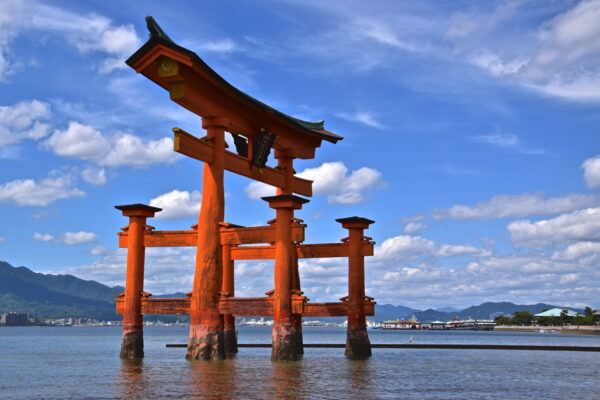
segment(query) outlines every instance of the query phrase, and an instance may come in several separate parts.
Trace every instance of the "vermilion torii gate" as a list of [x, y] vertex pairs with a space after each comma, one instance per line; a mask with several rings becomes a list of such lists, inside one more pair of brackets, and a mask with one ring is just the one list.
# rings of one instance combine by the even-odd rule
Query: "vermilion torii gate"
[[[322, 122], [301, 121], [275, 110], [233, 87], [209, 67], [194, 53], [174, 43], [150, 17], [146, 18], [151, 38], [127, 60], [127, 64], [168, 91], [171, 100], [200, 116], [207, 136], [199, 138], [174, 127], [174, 151], [203, 162], [202, 201], [198, 221], [190, 230], [170, 231], [156, 231], [145, 222], [162, 209], [141, 204], [116, 206], [130, 221], [119, 235], [119, 246], [128, 248], [125, 292], [116, 299], [117, 312], [123, 314], [123, 334], [121, 358], [138, 358], [143, 356], [143, 337], [142, 314], [190, 314], [190, 331], [187, 359], [221, 359], [228, 353], [238, 352], [234, 318], [238, 316], [255, 316], [274, 317], [272, 360], [296, 360], [303, 354], [301, 317], [348, 316], [346, 355], [353, 358], [369, 357], [371, 352], [364, 316], [374, 315], [374, 300], [364, 294], [364, 257], [372, 255], [374, 243], [362, 233], [374, 221], [358, 217], [337, 219], [350, 234], [339, 243], [319, 244], [303, 244], [305, 224], [294, 216], [294, 211], [309, 201], [296, 195], [312, 196], [312, 182], [295, 176], [293, 162], [294, 158], [311, 159], [323, 140], [336, 144], [341, 137], [325, 130]], [[145, 247], [197, 246], [196, 265], [193, 286], [188, 298], [154, 299], [143, 290]], [[277, 195], [263, 198], [275, 212], [275, 218], [265, 226], [245, 227], [224, 223], [224, 197], [223, 176], [225, 170], [277, 187]], [[348, 257], [349, 263], [348, 295], [339, 302], [312, 303], [302, 294], [298, 266], [298, 258]], [[234, 260], [275, 260], [274, 289], [266, 293], [266, 297], [240, 298], [234, 295]], [[234, 137], [238, 155], [227, 151], [224, 136], [229, 131]], [[265, 165], [272, 146], [278, 167], [272, 168]]]

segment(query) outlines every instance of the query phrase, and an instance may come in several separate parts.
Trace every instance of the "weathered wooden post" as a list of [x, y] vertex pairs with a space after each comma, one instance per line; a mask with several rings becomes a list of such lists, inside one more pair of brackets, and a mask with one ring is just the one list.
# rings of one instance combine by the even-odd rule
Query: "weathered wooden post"
[[223, 184], [225, 149], [224, 133], [228, 126], [228, 119], [216, 117], [203, 117], [202, 122], [202, 127], [207, 130], [206, 140], [212, 142], [212, 162], [205, 162], [203, 168], [202, 202], [198, 222], [198, 237], [196, 259], [196, 265], [190, 307], [190, 332], [186, 358], [191, 359], [225, 359], [223, 324], [223, 319], [219, 312], [218, 305], [222, 283], [222, 249], [220, 243], [220, 223], [224, 218], [224, 189]]
[[143, 290], [145, 252], [144, 239], [144, 230], [146, 226], [146, 218], [154, 216], [156, 212], [162, 211], [162, 209], [142, 204], [114, 206], [121, 211], [123, 216], [129, 217], [127, 249], [127, 261], [124, 300], [122, 341], [120, 357], [124, 359], [135, 359], [144, 357], [143, 344], [143, 320], [141, 312], [141, 302]]
[[[278, 162], [277, 168], [283, 171], [285, 175], [284, 186], [281, 188], [277, 187], [277, 195], [286, 194], [293, 195], [293, 180], [295, 173], [293, 166], [293, 162], [295, 158], [293, 151], [289, 149], [275, 149], [274, 155]], [[302, 295], [298, 261], [299, 260], [294, 252], [292, 271], [292, 292], [300, 297]], [[292, 314], [292, 322], [297, 333], [297, 350], [300, 354], [304, 354], [302, 327], [302, 314]], [[292, 209], [292, 217], [294, 217], [294, 212]]]
[[347, 335], [345, 353], [346, 357], [357, 359], [371, 357], [371, 346], [367, 331], [366, 320], [364, 306], [365, 299], [364, 270], [364, 257], [362, 253], [362, 246], [365, 241], [363, 233], [374, 221], [365, 218], [357, 217], [336, 219], [337, 222], [341, 223], [343, 228], [349, 230], [348, 242], [348, 296], [346, 300], [348, 309], [348, 316]]
[[[222, 291], [222, 295], [226, 297], [233, 297], [235, 293], [234, 280], [234, 262], [231, 258], [231, 249], [232, 245], [227, 244], [222, 246], [223, 274]], [[231, 314], [223, 314], [224, 324], [224, 332], [225, 350], [226, 354], [234, 354], [238, 352], [236, 331], [235, 328], [235, 317]]]
[[292, 303], [292, 279], [295, 255], [295, 247], [291, 235], [291, 225], [293, 217], [293, 210], [301, 208], [308, 200], [297, 196], [284, 194], [276, 196], [265, 197], [261, 198], [268, 202], [270, 207], [276, 209], [275, 235], [276, 239], [275, 246], [274, 289], [274, 321], [272, 335], [272, 352], [271, 359], [276, 360], [298, 360], [301, 356], [298, 350], [298, 332], [293, 322]]

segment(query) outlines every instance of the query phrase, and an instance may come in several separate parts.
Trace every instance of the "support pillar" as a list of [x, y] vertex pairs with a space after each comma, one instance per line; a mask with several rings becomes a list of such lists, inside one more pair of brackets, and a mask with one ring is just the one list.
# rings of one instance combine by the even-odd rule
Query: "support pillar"
[[220, 243], [219, 224], [224, 218], [224, 189], [223, 185], [225, 146], [224, 135], [229, 124], [226, 118], [212, 117], [202, 118], [202, 127], [207, 130], [207, 140], [211, 141], [213, 146], [213, 159], [211, 163], [204, 163], [203, 170], [202, 195], [202, 202], [198, 222], [198, 237], [195, 272], [190, 307], [190, 331], [186, 359], [225, 359], [223, 324], [223, 317], [219, 314], [218, 305], [222, 283], [222, 251]]
[[286, 361], [299, 359], [302, 355], [298, 350], [298, 332], [293, 322], [292, 305], [292, 282], [295, 254], [294, 244], [291, 239], [291, 225], [293, 217], [293, 210], [300, 208], [307, 200], [297, 196], [284, 194], [262, 198], [269, 203], [269, 207], [276, 209], [276, 218], [275, 227], [276, 231], [275, 254], [274, 287], [274, 320], [272, 334], [272, 360]]
[[349, 250], [348, 291], [348, 295], [346, 300], [348, 304], [348, 314], [347, 337], [346, 341], [345, 354], [348, 358], [357, 359], [367, 358], [371, 356], [371, 346], [367, 331], [366, 320], [364, 309], [365, 292], [364, 257], [361, 253], [361, 248], [364, 238], [363, 233], [374, 221], [365, 218], [355, 217], [336, 219], [337, 222], [341, 223], [343, 228], [349, 230], [348, 243]]
[[[223, 271], [222, 296], [228, 297], [232, 297], [235, 295], [234, 284], [234, 262], [231, 258], [231, 249], [232, 245], [223, 245], [222, 249]], [[235, 317], [230, 314], [223, 315], [224, 325], [225, 354], [235, 354], [238, 352], [237, 341], [237, 337], [235, 327]]]
[[146, 218], [154, 216], [156, 212], [162, 211], [162, 209], [141, 204], [125, 205], [114, 207], [122, 212], [122, 216], [129, 217], [129, 224], [127, 229], [128, 235], [127, 265], [124, 296], [123, 329], [120, 357], [124, 359], [137, 359], [144, 357], [143, 344], [143, 318], [141, 312], [141, 303], [143, 288], [145, 255], [144, 238], [144, 231], [146, 224]]
[[[283, 170], [285, 174], [284, 188], [277, 188], [277, 195], [287, 194], [292, 196], [293, 192], [293, 178], [295, 174], [295, 171], [293, 167], [293, 162], [296, 157], [294, 153], [289, 149], [276, 149], [274, 155], [278, 162], [277, 168]], [[292, 314], [292, 322], [297, 333], [297, 350], [299, 354], [304, 354], [302, 324], [302, 314]], [[302, 295], [301, 284], [299, 272], [298, 258], [296, 257], [294, 252], [292, 271], [292, 292], [298, 295]], [[292, 209], [292, 218], [294, 218], [294, 212]]]

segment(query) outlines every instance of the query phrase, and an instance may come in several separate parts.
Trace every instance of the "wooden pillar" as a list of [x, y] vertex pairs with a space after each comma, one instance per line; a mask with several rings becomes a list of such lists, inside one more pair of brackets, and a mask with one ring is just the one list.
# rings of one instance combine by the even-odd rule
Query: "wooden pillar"
[[[277, 168], [283, 170], [285, 174], [285, 182], [283, 188], [277, 188], [277, 195], [287, 194], [292, 196], [293, 192], [293, 178], [295, 174], [293, 163], [295, 156], [293, 152], [289, 149], [276, 149], [274, 155], [278, 162]], [[301, 284], [299, 270], [298, 259], [295, 252], [293, 254], [292, 277], [292, 289], [296, 295], [302, 295]], [[300, 354], [304, 354], [302, 327], [302, 314], [292, 314], [292, 322], [297, 333], [297, 350]], [[292, 209], [292, 218], [294, 218], [294, 212]]]
[[371, 356], [371, 346], [367, 331], [366, 320], [364, 309], [365, 292], [364, 257], [361, 253], [361, 248], [364, 238], [363, 233], [374, 221], [365, 218], [355, 217], [349, 217], [335, 220], [343, 225], [342, 227], [349, 230], [348, 243], [349, 248], [348, 273], [348, 296], [346, 300], [348, 309], [348, 316], [347, 335], [345, 353], [347, 357], [355, 359], [366, 358]]
[[125, 205], [114, 207], [122, 212], [123, 216], [129, 217], [128, 234], [127, 260], [123, 320], [123, 330], [120, 357], [124, 359], [135, 359], [144, 357], [143, 344], [143, 320], [141, 312], [141, 303], [143, 288], [145, 251], [144, 242], [144, 231], [146, 224], [146, 218], [152, 217], [162, 209], [141, 204]]
[[276, 231], [275, 254], [274, 287], [274, 319], [272, 335], [272, 360], [298, 360], [302, 355], [298, 350], [298, 332], [293, 322], [292, 306], [291, 302], [292, 296], [292, 279], [295, 254], [295, 249], [291, 237], [290, 227], [292, 222], [294, 209], [300, 209], [307, 200], [297, 196], [284, 194], [262, 198], [269, 203], [269, 207], [276, 209], [276, 218], [275, 227]]
[[213, 117], [202, 119], [202, 127], [207, 130], [207, 140], [211, 140], [213, 147], [213, 161], [203, 165], [202, 202], [198, 222], [198, 238], [196, 260], [196, 266], [190, 306], [190, 332], [186, 359], [225, 359], [223, 325], [223, 317], [219, 314], [218, 305], [222, 281], [222, 252], [219, 233], [220, 227], [219, 223], [224, 220], [224, 188], [223, 183], [225, 147], [224, 135], [229, 123], [225, 118]]
[[[234, 262], [231, 258], [231, 249], [232, 245], [223, 245], [222, 249], [223, 271], [222, 296], [228, 297], [232, 297], [235, 295], [234, 284]], [[230, 314], [223, 315], [224, 325], [224, 332], [225, 350], [226, 354], [234, 354], [238, 352], [237, 341], [237, 337], [235, 327], [235, 317]]]

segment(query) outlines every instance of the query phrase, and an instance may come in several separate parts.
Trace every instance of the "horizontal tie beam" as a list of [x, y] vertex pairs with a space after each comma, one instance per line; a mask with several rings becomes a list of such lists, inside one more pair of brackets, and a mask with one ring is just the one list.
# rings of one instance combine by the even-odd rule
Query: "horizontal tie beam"
[[[284, 172], [278, 170], [270, 167], [259, 168], [253, 165], [250, 160], [228, 151], [225, 151], [225, 162], [224, 168], [228, 171], [280, 188], [284, 188], [286, 178]], [[213, 159], [213, 147], [211, 141], [200, 139], [190, 134], [179, 128], [174, 128], [174, 150], [179, 153], [206, 163], [211, 163]], [[297, 194], [310, 197], [312, 194], [312, 181], [304, 179], [294, 176], [292, 180], [292, 191]]]
[[[225, 228], [221, 228], [220, 233], [221, 245], [235, 245], [250, 244], [271, 243], [275, 243], [275, 225], [270, 226], [248, 227]], [[197, 242], [198, 238], [196, 230], [153, 231], [147, 229], [144, 233], [144, 247], [190, 247], [197, 246]], [[300, 242], [304, 241], [304, 231], [305, 225], [299, 224], [293, 224], [291, 231], [292, 241], [296, 242]], [[119, 233], [119, 247], [126, 248], [129, 236], [127, 231]]]

